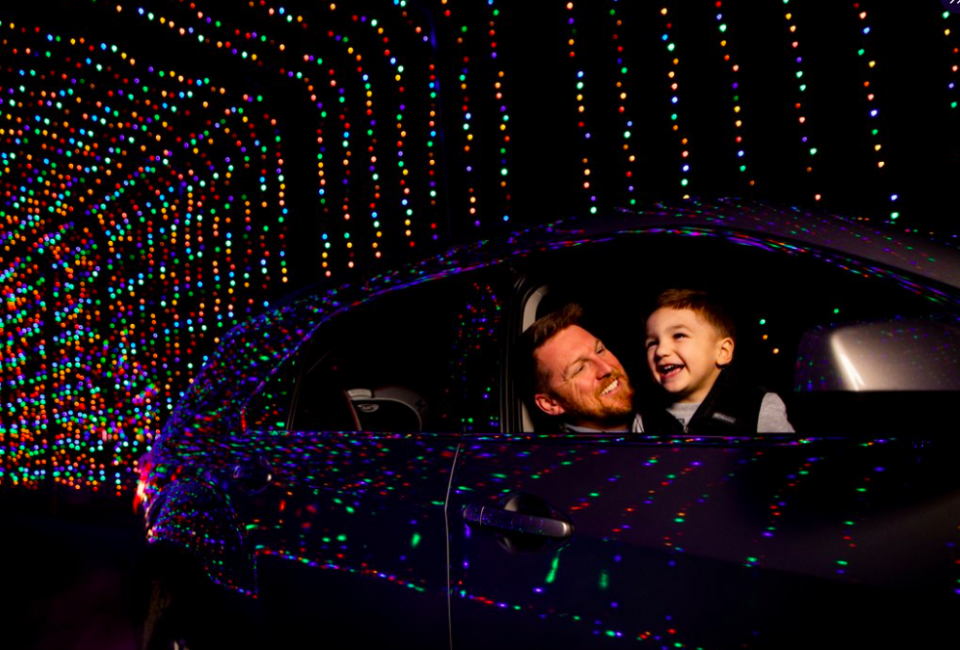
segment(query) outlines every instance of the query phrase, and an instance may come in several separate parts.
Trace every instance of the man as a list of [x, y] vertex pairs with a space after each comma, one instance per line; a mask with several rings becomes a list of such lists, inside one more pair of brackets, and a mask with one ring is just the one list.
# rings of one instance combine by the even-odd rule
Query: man
[[633, 408], [633, 389], [622, 365], [600, 340], [579, 325], [583, 313], [579, 305], [569, 304], [563, 308], [536, 321], [523, 335], [528, 359], [532, 366], [534, 404], [547, 415], [561, 418], [564, 430], [576, 432], [642, 432], [642, 424], [639, 415], [635, 416]]

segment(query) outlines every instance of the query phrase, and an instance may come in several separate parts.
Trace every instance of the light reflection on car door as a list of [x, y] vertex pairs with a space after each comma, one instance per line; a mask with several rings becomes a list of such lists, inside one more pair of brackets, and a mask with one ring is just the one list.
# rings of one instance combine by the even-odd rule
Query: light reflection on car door
[[[517, 437], [464, 443], [460, 451], [450, 499], [452, 619], [454, 647], [603, 647], [646, 642], [657, 648], [791, 647], [795, 645], [902, 641], [910, 644], [931, 636], [931, 626], [943, 629], [955, 599], [956, 526], [960, 521], [960, 498], [940, 489], [937, 498], [917, 486], [916, 453], [908, 442], [835, 440], [770, 443], [747, 440], [665, 444], [620, 441]], [[464, 511], [479, 505], [494, 514], [507, 496], [523, 492], [548, 503], [532, 515], [549, 518], [550, 507], [573, 523], [570, 541], [541, 541], [537, 551], [536, 535], [520, 535], [464, 522]], [[912, 618], [922, 614], [930, 627], [919, 629]], [[537, 499], [526, 511], [537, 511]]]
[[276, 474], [273, 486], [251, 501], [257, 518], [248, 525], [248, 537], [256, 545], [263, 606], [279, 647], [299, 646], [305, 636], [378, 645], [403, 639], [402, 647], [442, 647], [447, 644], [444, 498], [457, 443], [453, 438], [426, 434], [301, 433], [276, 437], [265, 451]]

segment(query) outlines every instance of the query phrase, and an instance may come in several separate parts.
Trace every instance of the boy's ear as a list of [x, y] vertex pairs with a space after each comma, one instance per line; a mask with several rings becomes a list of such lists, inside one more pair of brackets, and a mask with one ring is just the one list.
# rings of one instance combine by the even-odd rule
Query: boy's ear
[[557, 416], [562, 414], [566, 411], [561, 404], [554, 398], [544, 393], [537, 393], [534, 397], [535, 404], [545, 413], [552, 416]]
[[717, 358], [716, 362], [718, 366], [724, 367], [732, 362], [735, 344], [734, 340], [729, 337], [725, 337], [718, 342]]

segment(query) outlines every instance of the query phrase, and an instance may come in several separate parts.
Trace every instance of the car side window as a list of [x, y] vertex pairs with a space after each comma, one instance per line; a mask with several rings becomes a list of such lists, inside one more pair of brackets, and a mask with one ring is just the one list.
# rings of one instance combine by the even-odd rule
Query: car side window
[[881, 405], [897, 404], [902, 415], [937, 410], [937, 400], [950, 400], [947, 392], [960, 390], [960, 297], [941, 286], [925, 286], [920, 280], [833, 253], [770, 240], [681, 232], [666, 234], [623, 235], [617, 239], [548, 252], [531, 261], [531, 310], [537, 318], [572, 301], [582, 304], [589, 320], [589, 328], [615, 352], [642, 396], [660, 391], [651, 379], [644, 350], [645, 320], [659, 292], [669, 288], [704, 289], [727, 307], [738, 321], [734, 361], [754, 382], [780, 394], [787, 403], [790, 419], [798, 431], [867, 430], [893, 431], [905, 421]]
[[454, 276], [399, 288], [352, 307], [321, 325], [307, 347], [301, 365], [292, 418], [293, 431], [462, 432], [482, 421], [499, 428], [497, 401], [487, 395], [498, 384], [496, 376], [500, 314], [499, 297], [491, 284], [471, 272], [470, 277]]

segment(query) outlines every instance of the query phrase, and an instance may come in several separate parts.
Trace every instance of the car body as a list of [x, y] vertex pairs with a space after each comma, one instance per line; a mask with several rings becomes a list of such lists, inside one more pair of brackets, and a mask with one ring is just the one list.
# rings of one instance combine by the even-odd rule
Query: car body
[[[138, 497], [151, 547], [177, 550], [222, 589], [256, 601], [272, 643], [295, 645], [302, 635], [403, 647], [607, 647], [625, 643], [675, 648], [782, 647], [848, 643], [914, 645], [943, 632], [960, 600], [960, 492], [952, 407], [960, 389], [960, 252], [950, 246], [866, 222], [730, 200], [710, 205], [696, 202], [554, 224], [467, 246], [365, 281], [304, 295], [231, 331], [186, 392], [143, 462]], [[641, 396], [655, 389], [645, 377], [643, 317], [654, 295], [671, 286], [704, 288], [722, 297], [740, 320], [735, 362], [783, 397], [798, 434], [720, 437], [565, 433], [533, 412], [522, 393], [517, 337], [534, 319], [574, 299], [584, 306], [590, 325], [625, 364]]]

